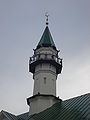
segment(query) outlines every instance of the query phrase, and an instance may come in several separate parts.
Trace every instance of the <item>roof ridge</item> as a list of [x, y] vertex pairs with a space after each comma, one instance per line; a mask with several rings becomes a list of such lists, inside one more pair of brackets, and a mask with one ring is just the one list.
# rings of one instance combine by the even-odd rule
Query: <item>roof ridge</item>
[[67, 101], [73, 99], [80, 97], [81, 97], [85, 96], [89, 94], [90, 96], [90, 93], [85, 93], [87, 94], [77, 96], [70, 98], [69, 98], [63, 101]]

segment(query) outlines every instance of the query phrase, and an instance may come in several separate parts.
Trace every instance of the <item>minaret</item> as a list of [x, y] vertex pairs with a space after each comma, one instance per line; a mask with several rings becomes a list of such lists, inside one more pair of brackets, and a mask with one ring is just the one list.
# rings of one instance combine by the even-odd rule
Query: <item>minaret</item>
[[57, 102], [61, 101], [60, 99], [56, 97], [56, 85], [57, 75], [61, 73], [62, 67], [62, 59], [59, 58], [58, 53], [59, 52], [56, 47], [53, 40], [50, 32], [48, 26], [48, 15], [46, 15], [46, 27], [42, 36], [36, 48], [35, 50], [34, 48], [34, 54], [31, 58], [30, 56], [29, 67], [29, 73], [30, 71], [33, 75], [34, 83], [33, 96], [28, 98], [27, 99], [27, 103], [30, 107], [29, 111], [29, 115], [30, 115], [41, 112], [42, 111], [50, 107]]

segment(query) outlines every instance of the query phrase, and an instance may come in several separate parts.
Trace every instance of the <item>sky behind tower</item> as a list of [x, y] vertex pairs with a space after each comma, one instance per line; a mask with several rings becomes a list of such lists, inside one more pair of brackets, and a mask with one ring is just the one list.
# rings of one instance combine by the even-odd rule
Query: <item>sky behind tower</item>
[[26, 98], [30, 97], [33, 93], [33, 82], [32, 74], [28, 72], [29, 57], [33, 55], [33, 50], [37, 45], [42, 35], [45, 28], [45, 13], [48, 12], [49, 14], [49, 28], [54, 41], [56, 46], [60, 51], [60, 57], [63, 58], [63, 67], [62, 74], [59, 75], [57, 81], [57, 96], [64, 100], [77, 96], [88, 93], [90, 93], [90, 0], [44, 0], [46, 1], [38, 0], [0, 0], [0, 110], [5, 110], [15, 114], [19, 114], [25, 112], [29, 110], [29, 108], [26, 102]]

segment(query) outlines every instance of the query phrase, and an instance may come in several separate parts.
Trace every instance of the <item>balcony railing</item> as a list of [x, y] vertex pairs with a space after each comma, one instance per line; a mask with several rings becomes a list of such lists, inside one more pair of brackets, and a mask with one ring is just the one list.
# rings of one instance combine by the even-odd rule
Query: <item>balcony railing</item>
[[30, 56], [29, 64], [30, 64], [38, 60], [53, 60], [58, 63], [62, 65], [62, 59], [54, 55], [50, 54], [46, 54], [42, 53], [44, 54], [38, 54], [31, 57]]

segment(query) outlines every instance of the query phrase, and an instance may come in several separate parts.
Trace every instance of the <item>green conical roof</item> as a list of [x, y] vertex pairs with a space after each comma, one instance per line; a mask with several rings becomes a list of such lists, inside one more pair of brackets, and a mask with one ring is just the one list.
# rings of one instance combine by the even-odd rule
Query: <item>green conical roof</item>
[[37, 46], [37, 48], [44, 47], [54, 47], [52, 48], [56, 49], [56, 47], [54, 43], [53, 39], [49, 30], [48, 26], [47, 25], [42, 36]]

